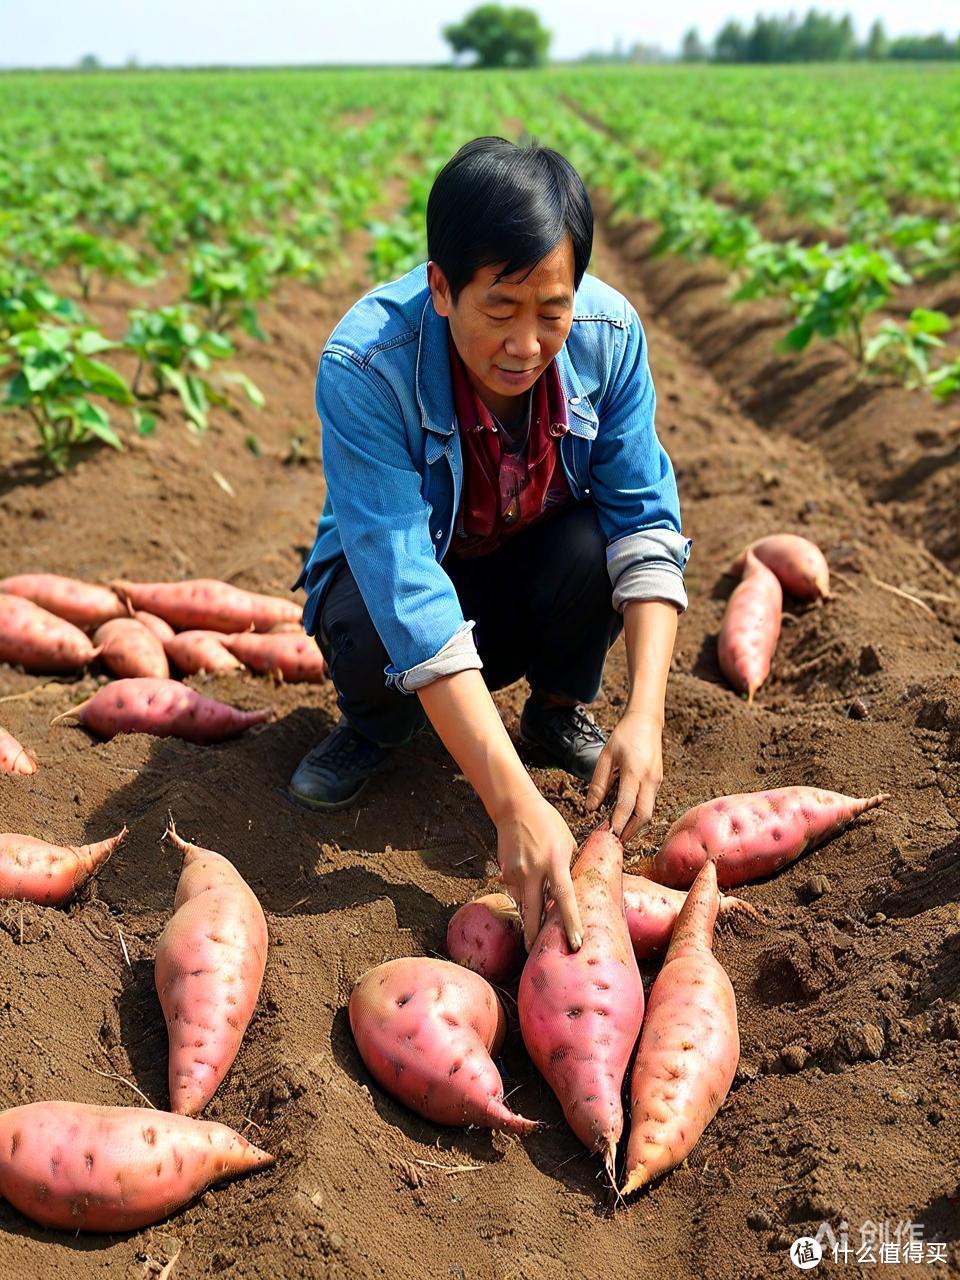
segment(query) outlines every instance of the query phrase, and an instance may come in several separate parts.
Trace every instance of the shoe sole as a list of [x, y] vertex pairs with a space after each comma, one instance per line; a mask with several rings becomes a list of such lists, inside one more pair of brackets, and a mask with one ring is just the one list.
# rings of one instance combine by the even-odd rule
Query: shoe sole
[[335, 812], [351, 807], [362, 794], [372, 780], [368, 777], [350, 797], [339, 801], [331, 802], [326, 802], [308, 798], [288, 788], [286, 790], [286, 796], [302, 807], [316, 811]]

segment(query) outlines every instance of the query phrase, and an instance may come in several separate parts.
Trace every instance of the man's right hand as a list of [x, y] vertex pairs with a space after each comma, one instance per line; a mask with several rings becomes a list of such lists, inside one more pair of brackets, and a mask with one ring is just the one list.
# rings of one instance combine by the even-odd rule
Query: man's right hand
[[561, 814], [538, 792], [532, 792], [511, 804], [508, 811], [497, 819], [498, 853], [502, 882], [520, 906], [523, 921], [526, 948], [530, 950], [540, 929], [547, 897], [552, 897], [558, 908], [570, 947], [576, 952], [582, 944], [582, 924], [570, 872], [571, 858], [578, 845]]

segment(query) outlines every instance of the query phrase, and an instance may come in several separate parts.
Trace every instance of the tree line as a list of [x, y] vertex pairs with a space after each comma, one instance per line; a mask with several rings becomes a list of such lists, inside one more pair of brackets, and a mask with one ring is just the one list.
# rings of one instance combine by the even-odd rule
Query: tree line
[[888, 38], [882, 21], [874, 21], [865, 42], [858, 42], [850, 15], [838, 17], [811, 8], [801, 20], [791, 14], [785, 17], [757, 15], [751, 28], [731, 19], [722, 27], [710, 45], [705, 44], [696, 28], [689, 29], [682, 40], [680, 59], [685, 62], [766, 63], [848, 61], [859, 59], [871, 61], [894, 60], [928, 61], [960, 59], [960, 35], [954, 42], [941, 32], [931, 35]]

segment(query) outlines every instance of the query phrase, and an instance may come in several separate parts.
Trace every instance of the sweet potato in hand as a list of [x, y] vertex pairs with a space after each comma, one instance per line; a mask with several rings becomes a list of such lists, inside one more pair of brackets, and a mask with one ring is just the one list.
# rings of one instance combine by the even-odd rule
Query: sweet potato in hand
[[623, 1130], [621, 1087], [643, 1018], [643, 988], [624, 914], [621, 843], [605, 823], [586, 840], [572, 870], [572, 880], [584, 927], [582, 948], [572, 953], [554, 902], [523, 968], [518, 995], [518, 1011], [524, 1042], [531, 1057], [561, 1103], [568, 1123], [583, 1145], [602, 1156], [609, 1178], [613, 1181], [617, 1146]]

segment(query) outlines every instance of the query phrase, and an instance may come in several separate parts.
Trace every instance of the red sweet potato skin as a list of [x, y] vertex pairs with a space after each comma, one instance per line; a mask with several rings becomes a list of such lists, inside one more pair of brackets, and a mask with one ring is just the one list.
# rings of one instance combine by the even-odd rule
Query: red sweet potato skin
[[523, 1038], [529, 1054], [558, 1097], [570, 1127], [587, 1148], [601, 1154], [611, 1180], [623, 1122], [621, 1087], [643, 1018], [643, 988], [624, 914], [622, 875], [623, 846], [605, 824], [586, 840], [571, 873], [584, 928], [581, 950], [571, 952], [556, 904], [552, 905], [525, 964], [518, 993], [518, 1011]]
[[451, 962], [422, 957], [391, 960], [365, 973], [354, 986], [349, 1005], [350, 1026], [361, 1057], [374, 1079], [389, 1094], [437, 1124], [501, 1129], [521, 1134], [531, 1131], [536, 1124], [511, 1111], [505, 1103], [503, 1084], [492, 1058], [502, 1045], [506, 1023], [501, 1005], [491, 986], [477, 974]]
[[734, 991], [727, 975], [712, 951], [713, 930], [720, 904], [714, 863], [706, 862], [681, 909], [663, 965], [653, 984], [631, 1078], [631, 1122], [622, 1195], [630, 1194], [689, 1155], [726, 1096], [736, 1073], [740, 1047]]
[[121, 733], [145, 733], [160, 737], [177, 737], [199, 744], [217, 742], [237, 736], [249, 728], [271, 718], [272, 710], [243, 711], [198, 693], [177, 681], [168, 679], [126, 679], [110, 682], [91, 698], [64, 716], [75, 716], [84, 726], [101, 737], [109, 739]]
[[0, 593], [0, 662], [22, 665], [26, 671], [66, 673], [79, 671], [97, 656], [98, 651], [87, 636], [78, 627], [28, 600], [17, 595]]
[[273, 1156], [254, 1146], [225, 1125], [173, 1115], [150, 1108], [93, 1106], [70, 1101], [43, 1101], [0, 1111], [0, 1194], [36, 1224], [72, 1231], [118, 1232], [132, 1230], [164, 1219], [216, 1182], [275, 1162]]

